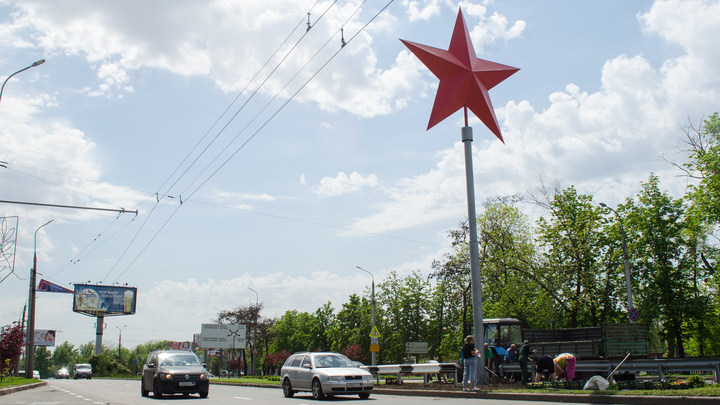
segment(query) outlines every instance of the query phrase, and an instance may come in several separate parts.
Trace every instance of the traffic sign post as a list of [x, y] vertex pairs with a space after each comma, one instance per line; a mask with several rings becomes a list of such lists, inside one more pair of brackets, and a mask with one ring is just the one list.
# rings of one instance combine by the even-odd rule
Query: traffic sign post
[[379, 352], [379, 338], [380, 336], [376, 326], [374, 327], [370, 335], [369, 335], [371, 340], [370, 345], [370, 351], [374, 353], [375, 352]]
[[426, 342], [406, 342], [406, 353], [408, 354], [413, 353], [424, 354], [428, 353], [428, 343]]

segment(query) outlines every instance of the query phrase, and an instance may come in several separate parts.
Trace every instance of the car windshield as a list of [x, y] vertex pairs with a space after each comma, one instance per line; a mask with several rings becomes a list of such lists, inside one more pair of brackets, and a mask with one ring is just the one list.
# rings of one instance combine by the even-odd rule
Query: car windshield
[[320, 355], [314, 357], [315, 368], [342, 368], [346, 367], [355, 368], [357, 367], [347, 357], [339, 355]]
[[201, 364], [198, 358], [194, 354], [184, 353], [168, 353], [164, 354], [159, 354], [159, 366], [200, 366]]
[[76, 368], [79, 370], [90, 370], [90, 366], [86, 365], [78, 365]]

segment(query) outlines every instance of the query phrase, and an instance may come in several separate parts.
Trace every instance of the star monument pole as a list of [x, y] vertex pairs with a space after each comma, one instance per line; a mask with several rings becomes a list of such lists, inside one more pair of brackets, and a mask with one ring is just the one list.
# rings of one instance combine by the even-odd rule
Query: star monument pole
[[[428, 130], [460, 109], [464, 109], [465, 126], [460, 130], [464, 145], [468, 209], [470, 261], [474, 332], [478, 343], [484, 342], [482, 295], [479, 270], [479, 256], [477, 234], [472, 155], [472, 128], [468, 126], [468, 109], [477, 116], [500, 141], [504, 143], [488, 91], [520, 69], [477, 58], [461, 8], [458, 14], [448, 51], [400, 39], [404, 44], [440, 81], [427, 129]], [[479, 384], [487, 384], [486, 362], [485, 353], [481, 348], [481, 354], [476, 373]]]

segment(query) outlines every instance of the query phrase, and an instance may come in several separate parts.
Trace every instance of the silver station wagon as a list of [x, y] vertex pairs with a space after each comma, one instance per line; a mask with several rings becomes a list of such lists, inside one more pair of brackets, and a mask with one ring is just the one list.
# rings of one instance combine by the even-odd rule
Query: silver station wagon
[[297, 391], [308, 391], [312, 393], [313, 398], [318, 400], [336, 395], [350, 395], [357, 394], [362, 399], [368, 398], [374, 387], [372, 375], [366, 370], [357, 367], [352, 361], [342, 354], [326, 352], [298, 352], [288, 358], [281, 369], [281, 377], [284, 397], [292, 397]]

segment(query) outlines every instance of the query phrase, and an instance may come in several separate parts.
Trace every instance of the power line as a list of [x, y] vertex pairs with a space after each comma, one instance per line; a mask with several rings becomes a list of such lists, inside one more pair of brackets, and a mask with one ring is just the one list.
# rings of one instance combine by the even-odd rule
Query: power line
[[[185, 199], [190, 198], [216, 174], [238, 153], [272, 120], [295, 98], [300, 91], [301, 91], [344, 49], [346, 45], [353, 41], [360, 33], [395, 1], [391, 0], [377, 13], [354, 35], [329, 59], [284, 103], [265, 121], [259, 129], [258, 129], [231, 155], [204, 181]], [[130, 264], [123, 271], [116, 280], [123, 275], [150, 245], [178, 211], [182, 205], [182, 202], [160, 228], [147, 244]], [[364, 0], [358, 8], [348, 19], [347, 23], [367, 0]], [[328, 41], [335, 37], [340, 30], [338, 30]], [[296, 77], [296, 74], [287, 85]], [[327, 43], [321, 49], [321, 50], [328, 44]], [[307, 62], [303, 67], [307, 66]], [[276, 95], [273, 99], [278, 96]]]

